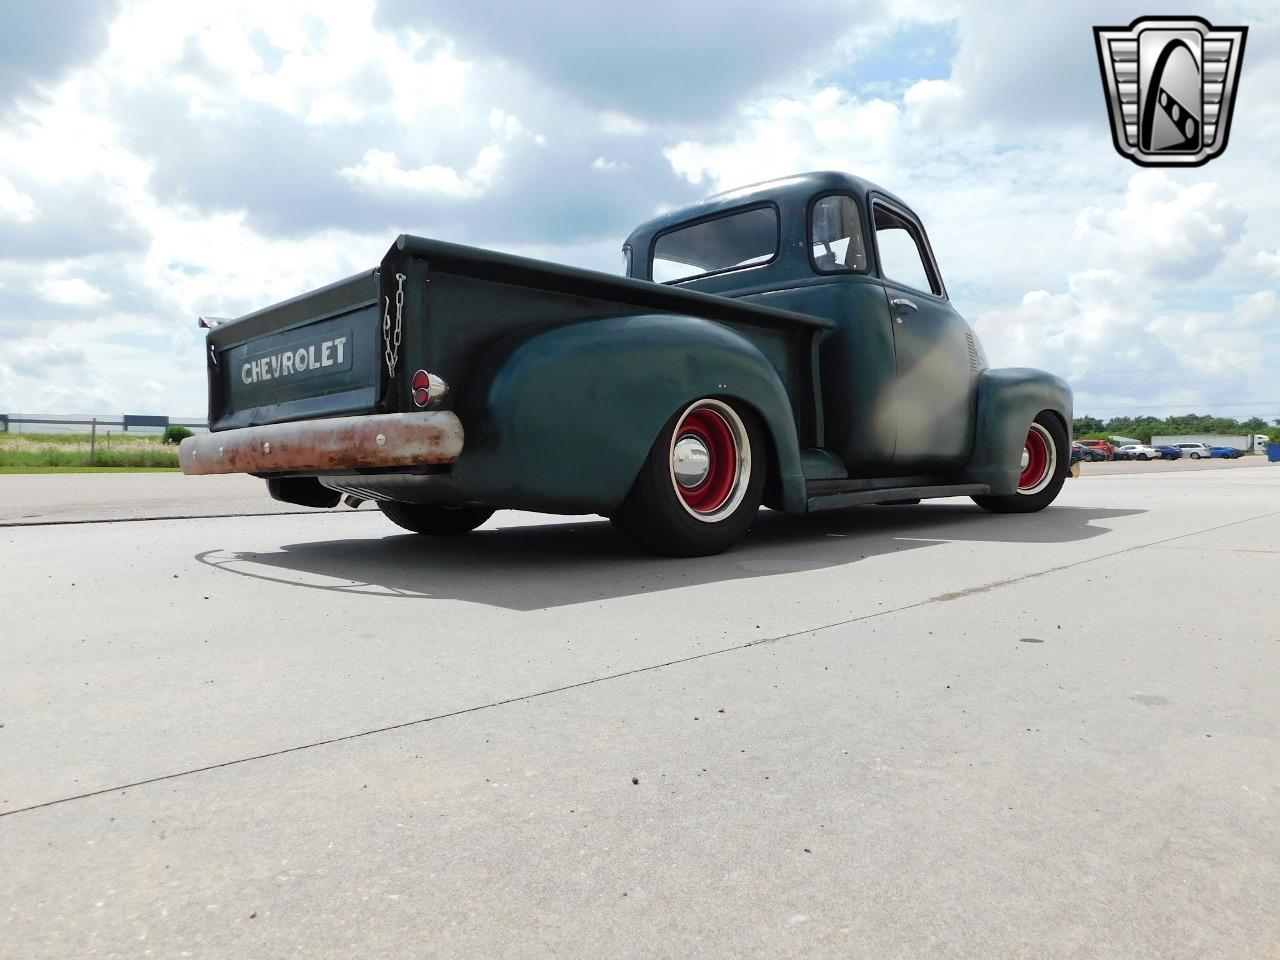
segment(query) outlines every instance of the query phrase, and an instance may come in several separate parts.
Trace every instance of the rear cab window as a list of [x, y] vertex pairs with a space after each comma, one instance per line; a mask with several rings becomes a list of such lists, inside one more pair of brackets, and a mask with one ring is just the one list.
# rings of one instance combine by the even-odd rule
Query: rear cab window
[[875, 240], [882, 278], [939, 297], [945, 296], [939, 275], [933, 262], [922, 230], [912, 218], [877, 199], [872, 204]]
[[867, 257], [860, 213], [856, 200], [849, 195], [836, 194], [819, 197], [811, 206], [809, 217], [809, 244], [812, 266], [817, 273], [865, 272], [867, 268]]
[[651, 267], [651, 280], [662, 283], [677, 283], [711, 275], [770, 263], [777, 257], [779, 249], [779, 213], [773, 205], [763, 205], [717, 216], [711, 219], [672, 229], [658, 236], [654, 243]]

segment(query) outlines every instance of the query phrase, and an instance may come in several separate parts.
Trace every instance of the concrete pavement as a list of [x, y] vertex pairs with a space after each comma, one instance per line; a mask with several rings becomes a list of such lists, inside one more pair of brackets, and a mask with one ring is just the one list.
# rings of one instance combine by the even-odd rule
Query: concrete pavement
[[307, 508], [275, 501], [266, 495], [264, 480], [246, 475], [219, 475], [188, 478], [177, 471], [107, 473], [49, 473], [0, 475], [0, 525], [94, 522], [166, 518], [309, 512]]
[[680, 561], [635, 557], [602, 520], [500, 514], [477, 534], [444, 544], [402, 534], [374, 512], [0, 528], [4, 637], [0, 647], [0, 956], [144, 956], [833, 956], [1271, 956], [1280, 948], [1280, 817], [1280, 637], [1273, 594], [1280, 570], [1280, 469], [1083, 477], [1042, 515], [996, 518], [960, 501], [789, 518], [766, 512], [744, 546], [722, 557]]

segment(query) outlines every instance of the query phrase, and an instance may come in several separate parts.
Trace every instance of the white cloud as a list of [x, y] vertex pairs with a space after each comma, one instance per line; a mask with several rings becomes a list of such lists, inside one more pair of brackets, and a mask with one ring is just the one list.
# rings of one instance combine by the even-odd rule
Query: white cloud
[[495, 140], [482, 148], [465, 171], [440, 164], [425, 164], [416, 168], [404, 168], [395, 152], [373, 148], [366, 151], [360, 163], [340, 169], [338, 173], [360, 187], [381, 193], [415, 193], [419, 195], [447, 197], [453, 200], [472, 200], [485, 196], [498, 180], [514, 144], [524, 142], [539, 147], [547, 147], [547, 137], [531, 131], [517, 116], [496, 108], [489, 111], [489, 128]]
[[798, 97], [774, 96], [744, 107], [723, 135], [703, 140], [685, 139], [665, 151], [674, 169], [691, 182], [718, 191], [766, 179], [814, 169], [850, 169], [873, 179], [885, 172], [900, 127], [901, 111], [897, 105], [880, 99], [862, 101], [836, 87], [826, 87]]
[[489, 118], [490, 129], [497, 135], [500, 141], [511, 142], [526, 139], [531, 141], [538, 146], [546, 146], [546, 138], [541, 134], [532, 132], [521, 122], [519, 118], [500, 109], [495, 108], [490, 111]]
[[1150, 289], [1133, 283], [1132, 278], [1114, 269], [1084, 271], [1067, 277], [1067, 292], [1029, 291], [1016, 306], [982, 311], [975, 323], [993, 366], [1043, 366], [1067, 378], [1074, 388], [1076, 413], [1105, 417], [1125, 413], [1158, 415], [1214, 408], [1226, 415], [1249, 415], [1274, 409], [1274, 387], [1261, 360], [1280, 351], [1280, 308], [1274, 290], [1242, 295], [1220, 310], [1161, 309]]
[[10, 411], [66, 412], [115, 410], [116, 394], [110, 385], [91, 368], [87, 352], [80, 343], [67, 343], [66, 331], [59, 337], [49, 335], [6, 342], [0, 358], [0, 407]]
[[1027, 292], [1016, 306], [981, 311], [974, 321], [993, 366], [1046, 366], [1072, 379], [1095, 371], [1099, 363], [1110, 363], [1115, 355], [1133, 359], [1144, 336], [1143, 327], [1152, 303], [1147, 297], [1125, 290], [1124, 276], [1111, 269], [1082, 271], [1067, 277], [1067, 293], [1052, 293], [1043, 289]]
[[[1088, 25], [1126, 19], [1099, 2], [1019, 7], [981, 0], [960, 9], [926, 0], [858, 8], [806, 3], [800, 13], [827, 28], [820, 37], [783, 8], [732, 21], [737, 41], [712, 48], [687, 31], [673, 49], [669, 21], [636, 28], [650, 73], [621, 70], [612, 51], [634, 45], [609, 12], [524, 11], [526, 30], [496, 29], [470, 9], [368, 0], [290, 0], [196, 5], [130, 0], [115, 19], [106, 43], [37, 73], [45, 89], [0, 122], [0, 406], [82, 411], [93, 404], [197, 414], [205, 402], [198, 312], [231, 317], [375, 264], [399, 229], [612, 270], [628, 226], [705, 194], [804, 170], [843, 169], [881, 183], [911, 203], [924, 219], [953, 299], [978, 325], [993, 362], [1026, 363], [1070, 375], [1093, 408], [1230, 397], [1213, 385], [1277, 355], [1280, 195], [1269, 188], [1280, 107], [1259, 94], [1280, 74], [1280, 61], [1261, 39], [1280, 25], [1266, 9], [1202, 11], [1214, 22], [1250, 22], [1254, 31], [1229, 153], [1201, 170], [1139, 174], [1111, 148]], [[875, 86], [859, 80], [864, 57], [914, 63], [891, 48], [906, 22], [939, 25], [960, 40], [953, 66]], [[78, 365], [58, 361], [57, 344], [71, 336], [84, 352]], [[1171, 369], [1183, 384], [1126, 376], [1126, 370]], [[562, 43], [558, 24], [568, 18], [579, 32]], [[696, 18], [717, 23], [718, 11], [701, 5]], [[759, 43], [771, 43], [766, 60], [749, 62]], [[603, 47], [591, 33], [612, 29]]]
[[1274, 251], [1259, 251], [1252, 259], [1254, 264], [1268, 274], [1280, 278], [1280, 250]]
[[110, 295], [81, 278], [47, 279], [39, 285], [40, 294], [51, 303], [75, 306], [93, 306], [103, 304], [110, 299]]
[[842, 36], [851, 28], [867, 29], [884, 15], [880, 6], [839, 0], [791, 0], [785, 5], [735, 0], [647, 0], [642, 16], [622, 6], [572, 0], [543, 3], [472, 4], [447, 0], [379, 0], [377, 21], [397, 33], [409, 28], [447, 35], [461, 53], [487, 70], [495, 59], [505, 62], [561, 100], [590, 106], [597, 112], [616, 112], [658, 124], [712, 121], [768, 84], [797, 78], [831, 56]]
[[20, 374], [33, 372], [51, 367], [82, 366], [87, 362], [87, 355], [83, 346], [77, 343], [66, 343], [65, 338], [59, 339], [49, 337], [21, 340], [10, 344], [6, 352], [6, 361]]
[[968, 123], [963, 114], [965, 91], [961, 86], [949, 80], [926, 79], [917, 82], [904, 91], [903, 102], [913, 128], [931, 130], [954, 130]]
[[[1043, 0], [1013, 4], [1003, 0], [970, 0], [963, 4], [941, 2], [920, 4], [915, 15], [923, 21], [953, 21], [961, 41], [945, 88], [925, 88], [917, 93], [943, 94], [955, 112], [941, 119], [949, 125], [984, 125], [999, 131], [1034, 135], [1039, 127], [1050, 131], [1074, 124], [1092, 124], [1103, 104], [1091, 27], [1098, 24], [1125, 23], [1148, 10], [1118, 9], [1115, 0], [1074, 0], [1068, 3]], [[1202, 6], [1196, 11], [1214, 20], [1215, 14]]]
[[1280, 303], [1275, 290], [1265, 290], [1236, 297], [1234, 301], [1235, 310], [1231, 316], [1236, 323], [1245, 328], [1272, 329], [1280, 318]]
[[1161, 171], [1142, 171], [1131, 176], [1123, 205], [1118, 207], [1088, 206], [1077, 217], [1075, 236], [1113, 262], [1129, 264], [1147, 276], [1188, 281], [1208, 274], [1222, 260], [1226, 248], [1241, 238], [1246, 213], [1222, 195], [1216, 183], [1200, 183], [1184, 187]]
[[652, 129], [651, 125], [620, 112], [614, 111], [603, 111], [599, 119], [601, 130], [607, 134], [632, 137], [639, 136], [648, 132]]
[[437, 195], [457, 199], [477, 198], [488, 191], [501, 171], [504, 155], [501, 147], [491, 144], [481, 149], [473, 164], [461, 173], [453, 168], [437, 164], [426, 164], [416, 168], [404, 168], [395, 153], [374, 148], [367, 151], [359, 164], [343, 168], [339, 171], [342, 176], [366, 189], [376, 192]]
[[32, 197], [20, 191], [4, 175], [0, 173], [0, 220], [7, 220], [12, 222], [25, 223], [33, 221], [39, 216], [39, 211]]
[[489, 128], [496, 140], [481, 148], [471, 165], [462, 171], [440, 164], [425, 164], [416, 168], [404, 168], [394, 152], [375, 148], [366, 151], [360, 163], [340, 169], [339, 174], [364, 188], [383, 193], [418, 193], [452, 198], [452, 200], [472, 200], [485, 195], [498, 179], [507, 160], [510, 144], [525, 141], [539, 147], [547, 146], [547, 137], [533, 132], [516, 116], [496, 108], [489, 111]]
[[0, 364], [0, 410], [57, 413], [166, 413], [176, 416], [201, 416], [203, 405], [189, 389], [189, 383], [198, 383], [204, 369], [197, 349], [178, 359], [145, 343], [127, 344], [112, 341], [109, 333], [92, 324], [61, 324], [57, 330], [6, 342]]

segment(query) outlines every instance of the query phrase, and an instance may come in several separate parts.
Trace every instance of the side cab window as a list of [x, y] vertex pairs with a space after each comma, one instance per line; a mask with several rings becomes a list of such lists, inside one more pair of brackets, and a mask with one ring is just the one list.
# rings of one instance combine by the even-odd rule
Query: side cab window
[[872, 204], [875, 241], [883, 278], [935, 296], [945, 296], [940, 279], [921, 228], [911, 217], [879, 200], [874, 200]]

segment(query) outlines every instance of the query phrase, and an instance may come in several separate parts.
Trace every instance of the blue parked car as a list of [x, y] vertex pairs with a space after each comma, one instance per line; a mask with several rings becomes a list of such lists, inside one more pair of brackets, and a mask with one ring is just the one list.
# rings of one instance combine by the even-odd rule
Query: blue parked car
[[1154, 448], [1160, 455], [1161, 459], [1166, 460], [1174, 460], [1179, 459], [1183, 456], [1183, 452], [1179, 447], [1168, 445], [1159, 445]]
[[1210, 448], [1210, 457], [1217, 458], [1238, 459], [1243, 453], [1243, 451], [1233, 447], [1225, 446], [1215, 446]]

